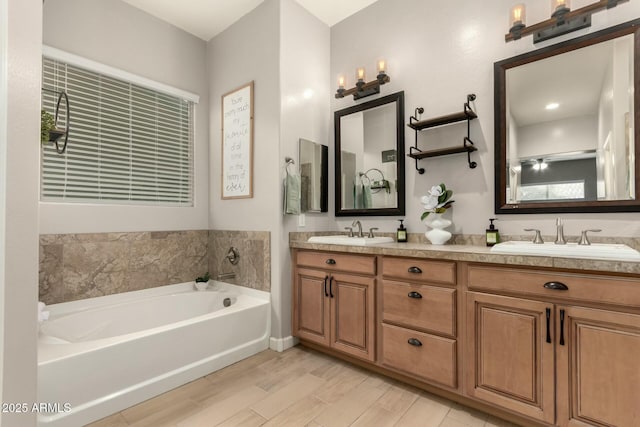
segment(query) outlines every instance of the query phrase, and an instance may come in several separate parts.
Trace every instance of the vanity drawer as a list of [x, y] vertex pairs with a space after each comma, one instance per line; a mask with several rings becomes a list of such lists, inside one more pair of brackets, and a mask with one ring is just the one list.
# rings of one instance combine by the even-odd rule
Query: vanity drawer
[[435, 382], [454, 388], [457, 386], [456, 363], [456, 340], [444, 338], [391, 325], [382, 324], [382, 362], [385, 366], [399, 370], [410, 376]]
[[420, 329], [445, 335], [455, 338], [456, 330], [455, 326], [456, 320], [456, 290], [448, 288], [393, 281], [384, 280], [382, 288], [382, 320], [388, 322], [411, 328]]
[[355, 255], [337, 253], [306, 251], [298, 251], [296, 262], [298, 266], [302, 266], [332, 271], [343, 271], [371, 275], [376, 275], [376, 260], [375, 256]]
[[452, 284], [456, 284], [455, 263], [456, 262], [426, 260], [414, 258], [405, 258], [383, 257], [382, 264], [382, 272], [385, 277], [403, 279], [412, 281], [426, 281], [435, 283]]
[[[581, 273], [554, 272], [539, 270], [534, 270], [476, 265], [468, 265], [468, 287], [472, 290], [480, 290], [496, 292], [507, 292], [517, 294], [542, 296], [587, 302], [620, 305], [628, 307], [640, 307], [640, 278], [631, 278]], [[545, 289], [545, 283], [558, 282], [566, 286], [568, 290]]]

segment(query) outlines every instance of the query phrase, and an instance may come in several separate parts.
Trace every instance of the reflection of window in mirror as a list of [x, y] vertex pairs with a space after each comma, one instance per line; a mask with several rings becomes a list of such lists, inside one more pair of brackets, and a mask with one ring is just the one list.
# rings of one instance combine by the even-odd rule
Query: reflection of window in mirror
[[506, 173], [507, 184], [506, 199], [508, 204], [534, 201], [539, 202], [616, 200], [635, 199], [635, 159], [632, 123], [634, 103], [634, 34], [617, 38], [515, 67], [506, 70]]

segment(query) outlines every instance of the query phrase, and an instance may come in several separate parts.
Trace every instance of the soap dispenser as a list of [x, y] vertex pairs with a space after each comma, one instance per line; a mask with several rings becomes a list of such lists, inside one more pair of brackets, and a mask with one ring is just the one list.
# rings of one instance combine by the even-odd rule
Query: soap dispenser
[[499, 230], [495, 228], [494, 224], [492, 223], [497, 219], [495, 218], [491, 218], [490, 221], [490, 225], [488, 229], [486, 229], [486, 246], [493, 246], [498, 243], [499, 243], [500, 239], [499, 234]]
[[400, 221], [400, 225], [398, 229], [397, 230], [397, 242], [407, 242], [407, 231], [403, 224], [403, 220], [401, 218]]

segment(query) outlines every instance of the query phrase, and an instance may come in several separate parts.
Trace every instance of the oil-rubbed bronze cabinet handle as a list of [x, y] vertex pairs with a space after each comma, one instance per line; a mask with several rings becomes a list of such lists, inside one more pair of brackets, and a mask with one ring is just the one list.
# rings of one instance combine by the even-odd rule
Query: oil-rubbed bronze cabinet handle
[[329, 280], [329, 294], [330, 298], [334, 298], [334, 293], [333, 295], [332, 288], [333, 281], [334, 279], [332, 275]]
[[333, 259], [330, 258], [326, 260], [326, 264], [331, 265], [335, 265], [336, 263], [337, 262]]
[[559, 344], [563, 346], [565, 345], [564, 332], [565, 313], [565, 309], [561, 309], [560, 312], [560, 335]]
[[325, 276], [324, 281], [324, 291], [325, 297], [329, 297], [329, 294], [327, 290], [327, 281], [329, 278], [329, 276]]
[[547, 343], [551, 343], [550, 324], [551, 309], [550, 308], [546, 308], [546, 341]]
[[408, 340], [408, 344], [418, 347], [422, 346], [422, 345], [421, 341], [415, 338], [411, 338]]
[[423, 272], [422, 271], [419, 267], [413, 266], [408, 268], [408, 272], [411, 273], [419, 274]]
[[551, 281], [553, 282], [548, 282], [543, 285], [544, 288], [552, 290], [559, 290], [564, 291], [570, 289], [566, 285], [560, 282], [555, 282]]
[[419, 292], [413, 291], [412, 291], [408, 293], [408, 296], [409, 298], [420, 299], [422, 298], [422, 296]]

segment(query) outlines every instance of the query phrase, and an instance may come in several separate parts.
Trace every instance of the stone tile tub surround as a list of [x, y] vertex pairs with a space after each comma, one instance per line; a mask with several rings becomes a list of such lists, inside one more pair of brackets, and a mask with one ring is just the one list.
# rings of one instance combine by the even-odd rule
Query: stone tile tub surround
[[[211, 248], [224, 248], [224, 256], [231, 243], [240, 249], [241, 261], [236, 267], [244, 268], [233, 283], [269, 291], [270, 287], [269, 232], [246, 232], [197, 230], [184, 231], [70, 234], [40, 235], [39, 299], [47, 304], [52, 304], [190, 281], [209, 270], [213, 278], [220, 272], [213, 261], [220, 258]], [[224, 243], [214, 243], [217, 237], [223, 238]], [[254, 256], [259, 247], [265, 252]]]
[[[209, 245], [208, 270], [214, 280], [218, 274], [234, 273], [236, 278], [228, 278], [223, 281], [269, 292], [271, 283], [270, 232], [264, 231], [235, 231], [209, 230]], [[239, 254], [239, 262], [233, 266], [226, 257], [231, 247], [235, 247]]]

